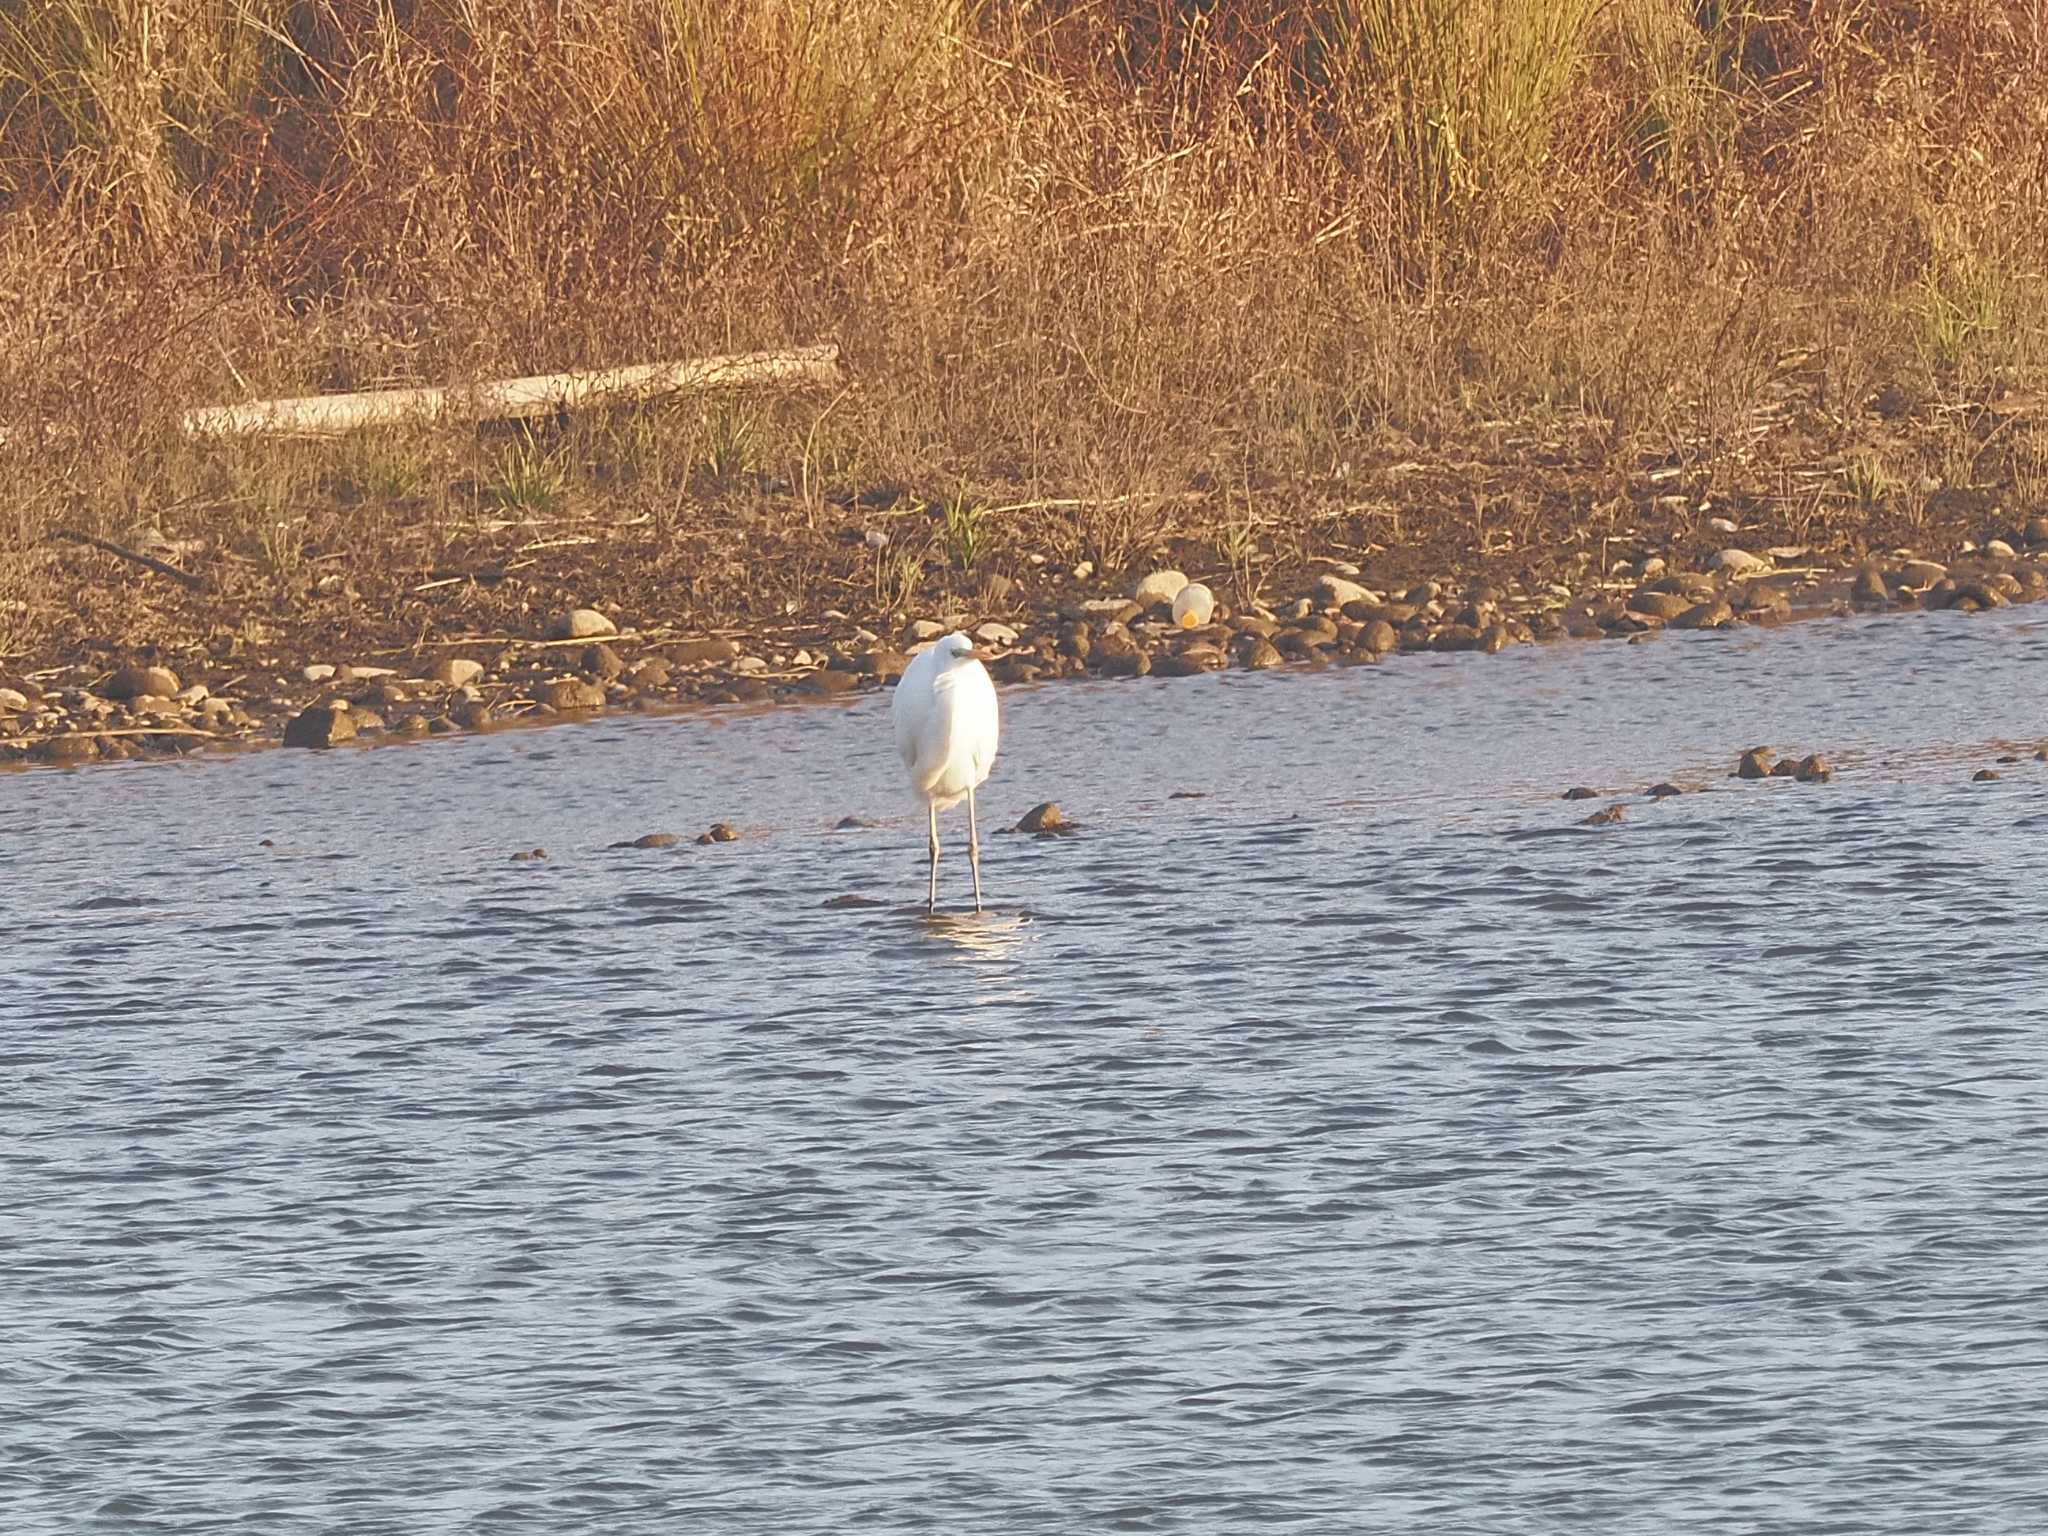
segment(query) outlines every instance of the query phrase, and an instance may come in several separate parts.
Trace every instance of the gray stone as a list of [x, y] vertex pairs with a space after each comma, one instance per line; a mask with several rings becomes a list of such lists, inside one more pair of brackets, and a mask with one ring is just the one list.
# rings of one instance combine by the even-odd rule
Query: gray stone
[[548, 628], [547, 638], [553, 640], [571, 640], [603, 638], [617, 634], [617, 627], [611, 619], [595, 609], [576, 608], [557, 615]]
[[1180, 570], [1160, 569], [1150, 573], [1139, 581], [1133, 593], [1133, 600], [1145, 608], [1170, 607], [1174, 599], [1188, 584], [1188, 578]]
[[1705, 562], [1706, 570], [1719, 571], [1736, 577], [1758, 573], [1769, 569], [1769, 562], [1763, 558], [1739, 548], [1729, 547], [1718, 551]]
[[1333, 574], [1324, 574], [1315, 581], [1313, 595], [1316, 605], [1327, 608], [1341, 608], [1352, 602], [1377, 604], [1382, 600], [1380, 596], [1358, 583]]

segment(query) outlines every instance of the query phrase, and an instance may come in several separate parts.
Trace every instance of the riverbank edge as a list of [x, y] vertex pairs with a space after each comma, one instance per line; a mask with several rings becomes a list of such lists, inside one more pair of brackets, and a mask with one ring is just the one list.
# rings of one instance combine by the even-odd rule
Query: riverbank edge
[[1233, 668], [1255, 670], [1370, 663], [1421, 652], [1495, 654], [1518, 645], [1579, 638], [1647, 642], [1667, 630], [1724, 630], [1851, 613], [1989, 609], [2048, 597], [2048, 540], [2022, 551], [1995, 539], [1946, 563], [1914, 558], [1817, 562], [1807, 550], [1721, 548], [1693, 571], [1671, 571], [1655, 556], [1582, 586], [1500, 591], [1476, 576], [1425, 581], [1395, 593], [1368, 586], [1353, 565], [1329, 559], [1294, 600], [1236, 610], [1217, 602], [1207, 624], [1175, 624], [1172, 603], [1190, 583], [1178, 570], [1154, 569], [1124, 594], [1082, 586], [999, 620], [965, 609], [913, 617], [887, 635], [828, 610], [811, 619], [694, 634], [665, 626], [620, 629], [601, 609], [563, 610], [533, 637], [505, 634], [422, 641], [401, 654], [348, 663], [317, 661], [287, 637], [266, 672], [190, 679], [144, 657], [116, 666], [80, 660], [0, 673], [0, 766], [69, 768], [233, 750], [379, 745], [511, 726], [565, 723], [627, 711], [661, 713], [824, 700], [890, 687], [919, 645], [962, 627], [1001, 655], [991, 669], [1005, 686], [1075, 677], [1180, 677]]

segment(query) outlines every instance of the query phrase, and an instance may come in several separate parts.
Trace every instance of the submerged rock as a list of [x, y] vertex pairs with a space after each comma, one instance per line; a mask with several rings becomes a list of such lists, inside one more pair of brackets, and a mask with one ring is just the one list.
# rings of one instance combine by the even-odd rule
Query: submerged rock
[[1606, 826], [1622, 823], [1625, 819], [1625, 806], [1616, 803], [1581, 820], [1581, 825], [1592, 827]]
[[677, 844], [679, 840], [676, 834], [665, 832], [652, 832], [634, 839], [615, 842], [608, 846], [614, 849], [657, 849], [671, 847]]
[[730, 822], [717, 822], [695, 840], [698, 845], [708, 845], [732, 842], [738, 840], [739, 834]]
[[1768, 747], [1757, 747], [1745, 751], [1740, 757], [1734, 776], [1744, 779], [1761, 779], [1770, 776], [1776, 757], [1775, 751]]
[[1798, 763], [1795, 774], [1796, 781], [1803, 783], [1826, 782], [1831, 779], [1833, 771], [1831, 764], [1819, 752], [1807, 756]]
[[1056, 802], [1044, 802], [1034, 807], [1025, 814], [1014, 827], [1015, 832], [1043, 835], [1061, 834], [1074, 830], [1075, 824], [1066, 817]]

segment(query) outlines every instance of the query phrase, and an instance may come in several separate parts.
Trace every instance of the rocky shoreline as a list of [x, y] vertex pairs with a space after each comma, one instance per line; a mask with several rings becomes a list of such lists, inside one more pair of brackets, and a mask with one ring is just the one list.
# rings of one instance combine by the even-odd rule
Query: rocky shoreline
[[0, 765], [79, 765], [255, 747], [330, 748], [591, 717], [605, 713], [825, 699], [891, 685], [917, 646], [958, 626], [1005, 655], [991, 668], [1006, 685], [1069, 677], [1181, 677], [1219, 670], [1376, 663], [1416, 651], [1498, 653], [1516, 645], [1568, 639], [1650, 640], [1665, 630], [1727, 629], [1833, 614], [1927, 609], [1979, 611], [2048, 597], [2048, 518], [2035, 517], [2022, 532], [1966, 545], [1945, 563], [1900, 552], [1886, 559], [1815, 563], [1806, 549], [1721, 547], [1693, 569], [1676, 569], [1660, 554], [1641, 555], [1596, 580], [1490, 582], [1482, 576], [1428, 578], [1397, 591], [1374, 586], [1354, 563], [1317, 561], [1293, 600], [1229, 607], [1175, 569], [1154, 569], [1133, 587], [1104, 591], [1087, 563], [1048, 571], [1041, 601], [945, 608], [880, 629], [829, 609], [813, 619], [693, 634], [661, 624], [621, 625], [602, 605], [560, 611], [534, 632], [420, 640], [394, 653], [335, 659], [284, 639], [256, 657], [149, 645], [122, 661], [83, 657], [43, 667], [0, 667]]

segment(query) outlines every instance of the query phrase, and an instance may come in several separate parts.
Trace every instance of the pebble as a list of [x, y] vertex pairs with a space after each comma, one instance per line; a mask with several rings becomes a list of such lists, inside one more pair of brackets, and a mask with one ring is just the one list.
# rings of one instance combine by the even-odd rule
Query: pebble
[[2017, 555], [2014, 547], [2004, 539], [1992, 538], [1985, 543], [1982, 550], [1986, 555], [1996, 558], [2013, 558]]
[[813, 694], [831, 696], [847, 693], [855, 690], [860, 686], [861, 678], [854, 672], [827, 668], [815, 671], [805, 677], [799, 685], [802, 691]]
[[1015, 646], [1019, 640], [1019, 632], [1009, 625], [994, 621], [987, 621], [973, 630], [973, 637], [987, 645], [1005, 647]]
[[1326, 573], [1318, 578], [1314, 584], [1313, 595], [1316, 605], [1327, 608], [1341, 608], [1352, 602], [1378, 604], [1382, 597], [1358, 583], [1337, 575]]
[[730, 822], [717, 822], [695, 840], [698, 845], [708, 845], [733, 842], [738, 840], [739, 833]]
[[1688, 608], [1671, 621], [1671, 628], [1685, 630], [1721, 629], [1732, 625], [1735, 620], [1734, 610], [1726, 600], [1714, 599]]
[[709, 664], [733, 660], [742, 654], [740, 645], [732, 639], [719, 637], [689, 639], [672, 642], [663, 647], [664, 652], [671, 661], [684, 665]]
[[41, 742], [31, 749], [31, 755], [43, 761], [55, 763], [77, 763], [91, 760], [99, 755], [99, 743], [93, 736], [81, 733], [64, 733]]
[[180, 692], [181, 686], [176, 674], [166, 667], [129, 665], [118, 669], [100, 690], [106, 698], [123, 701], [143, 696], [170, 697]]
[[579, 660], [579, 670], [592, 677], [609, 680], [620, 676], [625, 670], [623, 661], [611, 647], [600, 642], [589, 646], [581, 653]]
[[1932, 588], [1948, 575], [1946, 566], [1936, 562], [1916, 559], [1904, 562], [1897, 570], [1903, 585], [1909, 588], [1922, 591]]
[[1359, 638], [1358, 649], [1364, 653], [1376, 656], [1388, 654], [1396, 648], [1399, 638], [1394, 626], [1384, 618], [1376, 618], [1367, 623]]
[[1170, 606], [1178, 595], [1189, 583], [1185, 574], [1175, 569], [1160, 569], [1150, 573], [1140, 580], [1133, 591], [1132, 600], [1146, 608]]
[[1990, 768], [1984, 768], [1978, 770], [1973, 776], [1973, 781], [1993, 781], [1998, 780], [2002, 777], [1997, 770]]
[[660, 657], [648, 657], [640, 660], [631, 669], [629, 679], [635, 688], [643, 690], [662, 689], [671, 682], [672, 668], [668, 661]]
[[1564, 792], [1562, 798], [1567, 801], [1590, 800], [1598, 797], [1598, 792], [1590, 787], [1576, 786]]
[[1682, 789], [1677, 785], [1667, 782], [1660, 782], [1649, 787], [1646, 793], [1648, 797], [1655, 799], [1666, 798], [1679, 795], [1683, 793]]
[[1658, 620], [1668, 622], [1679, 618], [1695, 606], [1693, 600], [1680, 593], [1637, 591], [1628, 598], [1626, 605], [1628, 610]]
[[613, 636], [618, 632], [615, 623], [600, 611], [589, 608], [577, 608], [558, 614], [548, 627], [546, 638], [553, 640], [569, 640], [592, 639]]
[[564, 712], [602, 709], [606, 702], [606, 693], [601, 685], [579, 678], [562, 678], [548, 682], [539, 693], [540, 700], [555, 710]]
[[30, 703], [26, 695], [12, 688], [0, 687], [0, 713], [18, 713], [28, 710]]
[[1247, 669], [1262, 670], [1283, 666], [1284, 660], [1281, 654], [1269, 640], [1256, 636], [1251, 636], [1241, 652], [1241, 665]]
[[765, 658], [750, 656], [740, 656], [732, 665], [732, 669], [736, 674], [747, 675], [764, 672], [770, 668]]
[[1721, 571], [1733, 576], [1739, 576], [1758, 573], [1769, 569], [1769, 562], [1761, 557], [1736, 547], [1728, 547], [1718, 551], [1705, 562], [1706, 570]]
[[548, 860], [547, 850], [537, 847], [530, 850], [523, 850], [510, 855], [510, 862], [534, 862]]
[[287, 724], [283, 738], [283, 746], [302, 748], [324, 748], [353, 739], [357, 734], [357, 726], [346, 707], [337, 704], [312, 706], [302, 711]]

